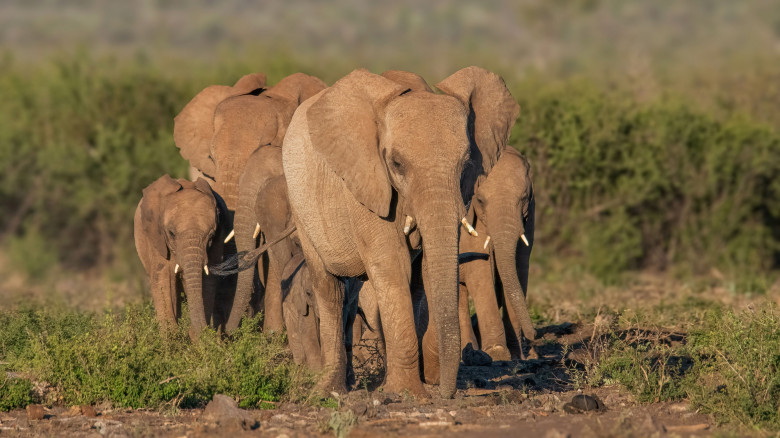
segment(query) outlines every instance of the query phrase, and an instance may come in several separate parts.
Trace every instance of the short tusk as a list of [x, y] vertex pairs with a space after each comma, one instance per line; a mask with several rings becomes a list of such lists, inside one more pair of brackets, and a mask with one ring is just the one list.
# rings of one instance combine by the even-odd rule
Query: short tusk
[[257, 223], [253, 234], [253, 238], [257, 238], [258, 234], [259, 235], [261, 228], [259, 223]]
[[476, 231], [470, 223], [466, 220], [465, 215], [461, 220], [461, 222], [468, 231], [471, 236], [477, 237], [478, 235], [477, 231]]
[[521, 233], [521, 238], [523, 242], [524, 242], [526, 246], [530, 246], [529, 242], [526, 237], [524, 233], [522, 235]]
[[208, 277], [209, 273], [209, 270], [207, 265], [204, 265], [205, 266], [203, 268], [205, 273]]
[[486, 249], [488, 245], [491, 238], [492, 237], [488, 235], [484, 243], [483, 248], [484, 249]]
[[224, 243], [227, 243], [234, 237], [235, 231], [233, 230], [232, 229], [228, 236], [224, 239]]
[[177, 274], [179, 269], [179, 264], [176, 264], [174, 269], [174, 273]]
[[412, 217], [407, 215], [406, 218], [404, 229], [404, 234], [407, 235], [408, 235], [411, 229], [412, 223], [413, 225], [414, 220]]

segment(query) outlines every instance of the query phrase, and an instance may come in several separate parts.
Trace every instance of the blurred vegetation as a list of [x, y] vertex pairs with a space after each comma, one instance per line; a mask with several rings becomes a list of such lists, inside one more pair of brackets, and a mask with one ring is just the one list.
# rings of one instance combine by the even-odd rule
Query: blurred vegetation
[[[8, 378], [0, 388], [0, 409], [6, 410], [25, 406], [34, 398], [38, 403], [92, 404], [106, 401], [121, 407], [194, 407], [205, 403], [218, 393], [238, 397], [241, 407], [265, 407], [264, 401], [297, 401], [305, 399], [305, 392], [312, 382], [311, 376], [295, 365], [285, 347], [283, 335], [266, 336], [258, 332], [258, 319], [248, 320], [231, 340], [222, 340], [215, 332], [206, 330], [197, 343], [190, 343], [185, 325], [176, 332], [161, 337], [151, 306], [130, 306], [118, 313], [83, 313], [62, 309], [24, 309], [0, 312], [0, 372], [6, 377], [6, 369], [14, 371], [20, 378]], [[32, 395], [30, 381], [43, 382], [41, 391]]]

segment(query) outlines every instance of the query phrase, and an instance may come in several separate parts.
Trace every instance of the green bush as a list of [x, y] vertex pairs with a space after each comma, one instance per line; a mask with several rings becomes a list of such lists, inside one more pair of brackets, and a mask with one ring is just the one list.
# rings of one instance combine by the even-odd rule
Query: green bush
[[9, 363], [8, 368], [33, 380], [48, 382], [66, 404], [91, 404], [107, 400], [118, 406], [140, 407], [183, 406], [196, 406], [210, 400], [217, 392], [239, 397], [241, 407], [263, 407], [263, 401], [296, 400], [302, 397], [311, 380], [300, 368], [293, 365], [282, 336], [265, 336], [257, 331], [258, 320], [248, 320], [231, 340], [223, 340], [213, 331], [205, 331], [197, 344], [189, 341], [186, 327], [164, 336], [160, 335], [151, 306], [135, 307], [119, 312], [99, 315], [60, 310], [0, 312], [2, 348], [0, 359]]
[[728, 274], [745, 280], [780, 267], [780, 237], [775, 226], [780, 220], [780, 207], [773, 201], [780, 198], [780, 132], [737, 112], [720, 118], [671, 97], [644, 103], [619, 92], [605, 90], [585, 80], [541, 85], [529, 80], [517, 93], [522, 110], [511, 140], [531, 160], [537, 199], [537, 228], [542, 256], [574, 258], [603, 280], [611, 281], [627, 270], [645, 268], [666, 269], [672, 267], [686, 274], [701, 273], [715, 267]]
[[690, 349], [702, 358], [698, 383], [690, 392], [693, 403], [705, 412], [714, 414], [722, 422], [733, 422], [758, 427], [780, 429], [780, 312], [775, 304], [758, 309], [753, 309], [739, 313], [727, 312], [710, 312], [704, 326], [691, 334]]
[[32, 403], [32, 385], [29, 380], [21, 378], [9, 377], [3, 371], [3, 375], [0, 381], [0, 411], [7, 411], [19, 408], [23, 408]]

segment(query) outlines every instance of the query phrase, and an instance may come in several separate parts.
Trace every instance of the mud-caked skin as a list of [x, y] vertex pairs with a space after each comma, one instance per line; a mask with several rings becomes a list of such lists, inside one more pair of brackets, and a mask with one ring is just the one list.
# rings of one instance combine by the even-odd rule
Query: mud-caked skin
[[166, 174], [143, 190], [143, 198], [139, 203], [134, 216], [134, 235], [137, 252], [150, 280], [152, 296], [158, 321], [163, 331], [175, 324], [180, 314], [181, 296], [183, 291], [189, 304], [190, 326], [190, 335], [194, 340], [210, 321], [215, 327], [223, 323], [223, 316], [215, 311], [215, 301], [221, 278], [208, 275], [207, 265], [220, 262], [223, 251], [222, 240], [228, 231], [225, 225], [227, 210], [223, 202], [204, 179], [198, 179], [195, 183], [182, 179], [175, 180]]
[[[387, 353], [386, 391], [426, 396], [419, 375], [418, 347], [410, 290], [412, 250], [404, 232], [407, 216], [412, 218], [421, 239], [423, 276], [433, 318], [440, 329], [437, 338], [442, 363], [440, 380], [442, 396], [453, 396], [460, 357], [460, 331], [458, 325], [458, 241], [460, 220], [466, 214], [464, 200], [472, 195], [461, 190], [462, 177], [475, 178], [489, 171], [502, 153], [519, 108], [499, 77], [480, 68], [470, 67], [457, 72], [436, 86], [446, 94], [411, 89], [390, 79], [361, 70], [354, 71], [301, 105], [294, 115], [281, 150], [292, 214], [314, 285], [320, 320], [324, 373], [317, 387], [323, 392], [344, 392], [347, 362], [342, 311], [345, 295], [339, 277], [357, 277], [365, 274], [376, 294]], [[464, 173], [466, 162], [474, 164]]]

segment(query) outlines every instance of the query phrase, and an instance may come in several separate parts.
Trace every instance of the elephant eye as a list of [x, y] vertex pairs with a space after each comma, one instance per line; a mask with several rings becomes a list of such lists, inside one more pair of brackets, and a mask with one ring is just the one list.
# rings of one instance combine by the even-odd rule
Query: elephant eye
[[175, 238], [175, 234], [174, 231], [170, 230], [169, 229], [168, 233], [171, 238]]
[[401, 175], [404, 175], [405, 171], [405, 167], [402, 160], [396, 155], [394, 153], [391, 159], [391, 165], [394, 171]]

